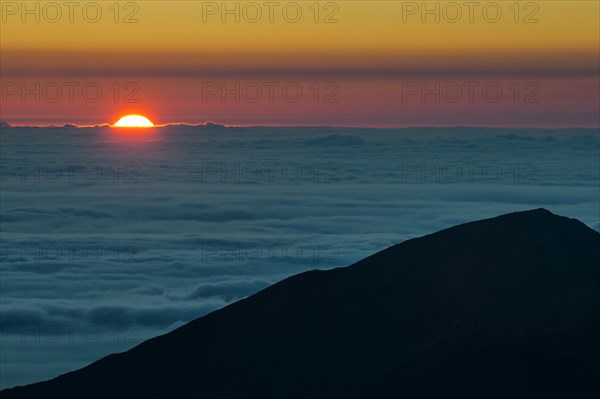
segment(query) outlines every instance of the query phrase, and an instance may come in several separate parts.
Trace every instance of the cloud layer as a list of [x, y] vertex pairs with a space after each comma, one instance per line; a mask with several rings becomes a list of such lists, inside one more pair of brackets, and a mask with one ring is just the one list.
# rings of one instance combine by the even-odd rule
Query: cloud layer
[[513, 211], [544, 207], [554, 212], [579, 219], [598, 230], [599, 139], [595, 130], [533, 130], [460, 128], [383, 130], [328, 128], [236, 128], [169, 126], [144, 136], [116, 135], [107, 128], [13, 128], [2, 126], [1, 267], [2, 387], [32, 382], [80, 367], [108, 353], [127, 349], [142, 340], [164, 332], [261, 289], [285, 277], [308, 269], [344, 266], [395, 243], [460, 223]]

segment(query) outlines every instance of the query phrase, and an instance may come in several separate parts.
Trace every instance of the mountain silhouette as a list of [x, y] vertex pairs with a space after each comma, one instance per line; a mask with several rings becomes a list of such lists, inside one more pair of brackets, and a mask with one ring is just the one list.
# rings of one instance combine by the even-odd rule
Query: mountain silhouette
[[270, 398], [334, 399], [445, 398], [600, 398], [600, 234], [577, 220], [558, 216], [542, 208], [460, 225], [395, 245], [347, 267], [324, 271], [311, 271], [292, 276], [247, 298], [195, 320], [167, 334], [149, 340], [124, 353], [110, 355], [86, 367], [48, 381], [1, 391], [1, 398], [129, 398], [265, 399]]

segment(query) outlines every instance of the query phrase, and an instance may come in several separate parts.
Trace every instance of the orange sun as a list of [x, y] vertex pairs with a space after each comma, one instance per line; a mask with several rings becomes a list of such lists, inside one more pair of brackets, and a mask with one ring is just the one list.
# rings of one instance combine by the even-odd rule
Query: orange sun
[[133, 115], [127, 115], [120, 118], [113, 126], [115, 127], [138, 128], [147, 128], [154, 127], [154, 125], [149, 119], [144, 116], [131, 114]]

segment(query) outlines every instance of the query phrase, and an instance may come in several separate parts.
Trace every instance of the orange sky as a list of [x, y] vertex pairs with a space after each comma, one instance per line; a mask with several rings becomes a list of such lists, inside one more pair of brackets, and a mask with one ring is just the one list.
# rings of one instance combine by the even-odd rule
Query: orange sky
[[[599, 1], [501, 1], [497, 2], [307, 1], [287, 2], [115, 1], [83, 2], [71, 7], [62, 2], [1, 2], [1, 25], [2, 119], [11, 123], [113, 122], [112, 118], [130, 110], [151, 114], [159, 123], [215, 120], [225, 123], [274, 124], [336, 124], [401, 126], [439, 120], [440, 124], [455, 124], [456, 106], [465, 124], [512, 124], [510, 118], [518, 113], [518, 125], [539, 125], [545, 112], [552, 117], [552, 126], [593, 126], [598, 125]], [[455, 104], [441, 92], [421, 99], [409, 108], [402, 102], [403, 90], [415, 83], [421, 88], [471, 84], [486, 87], [493, 83], [504, 88], [500, 102], [472, 101], [462, 95]], [[521, 90], [513, 87], [537, 84], [539, 101], [533, 105], [514, 98]], [[286, 90], [302, 91], [299, 101], [291, 101]], [[258, 102], [253, 94], [258, 87], [263, 92]], [[322, 102], [326, 96], [338, 102]]]

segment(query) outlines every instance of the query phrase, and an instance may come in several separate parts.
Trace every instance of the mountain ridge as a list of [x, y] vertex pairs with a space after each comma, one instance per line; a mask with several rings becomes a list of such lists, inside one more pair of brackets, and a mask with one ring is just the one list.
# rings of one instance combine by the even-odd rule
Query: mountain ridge
[[[397, 244], [346, 267], [323, 271], [315, 270], [294, 275], [259, 292], [119, 354], [110, 355], [86, 367], [48, 381], [1, 391], [0, 397], [20, 398], [51, 394], [55, 397], [118, 397], [295, 398], [434, 397], [447, 396], [500, 398], [553, 397], [596, 395], [592, 377], [600, 368], [594, 360], [600, 356], [600, 345], [595, 341], [600, 329], [600, 234], [576, 219], [558, 216], [542, 208], [462, 224]], [[115, 385], [106, 387], [106, 379]]]

